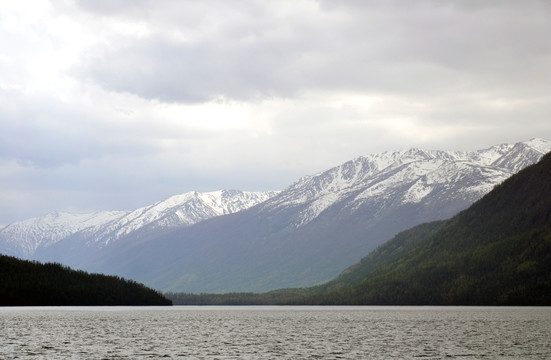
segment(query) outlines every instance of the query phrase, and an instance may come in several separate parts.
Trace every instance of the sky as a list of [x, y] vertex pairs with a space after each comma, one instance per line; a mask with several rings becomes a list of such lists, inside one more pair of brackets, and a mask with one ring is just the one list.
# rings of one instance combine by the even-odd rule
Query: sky
[[303, 176], [320, 172], [362, 155], [413, 147], [446, 150], [473, 150], [540, 137], [551, 141], [551, 1], [410, 0], [406, 1], [226, 0], [0, 0], [0, 225], [57, 210], [79, 212], [102, 210], [132, 210], [186, 191], [243, 190], [282, 190]]

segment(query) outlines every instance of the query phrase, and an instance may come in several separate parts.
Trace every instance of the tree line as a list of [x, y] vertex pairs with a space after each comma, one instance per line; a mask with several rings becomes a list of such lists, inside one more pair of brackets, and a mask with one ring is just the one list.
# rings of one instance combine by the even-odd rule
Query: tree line
[[126, 280], [119, 277], [88, 273], [83, 271], [74, 270], [57, 263], [47, 263], [43, 264], [35, 261], [27, 261], [4, 255], [0, 255], [0, 306], [93, 306], [116, 305], [172, 305], [171, 301], [167, 299], [160, 293], [132, 280]]

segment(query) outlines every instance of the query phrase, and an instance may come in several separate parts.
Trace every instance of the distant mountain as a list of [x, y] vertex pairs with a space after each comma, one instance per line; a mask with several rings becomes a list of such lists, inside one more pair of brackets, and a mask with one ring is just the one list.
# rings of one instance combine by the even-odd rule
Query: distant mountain
[[278, 192], [249, 192], [233, 190], [222, 190], [207, 193], [192, 192], [176, 195], [152, 205], [140, 208], [134, 211], [104, 211], [85, 214], [77, 214], [55, 211], [44, 216], [13, 223], [0, 229], [0, 253], [31, 259], [66, 261], [72, 264], [79, 263], [77, 258], [65, 259], [60, 255], [67, 252], [55, 245], [61, 242], [73, 250], [79, 247], [82, 252], [88, 253], [130, 234], [147, 229], [151, 231], [180, 226], [189, 226], [212, 217], [240, 211], [266, 200]]
[[13, 223], [6, 226], [0, 229], [0, 253], [16, 256], [22, 258], [32, 258], [36, 251], [42, 247], [47, 247], [84, 229], [97, 227], [115, 220], [128, 214], [123, 211], [105, 211], [83, 214], [75, 214], [66, 212], [54, 211], [43, 216]]
[[267, 200], [278, 193], [274, 191], [262, 192], [253, 192], [234, 190], [222, 190], [218, 191], [201, 193], [195, 191], [173, 196], [167, 199], [146, 207], [140, 208], [99, 227], [88, 228], [81, 232], [80, 237], [87, 239], [92, 239], [104, 246], [113, 241], [137, 231], [146, 229], [150, 231], [192, 225], [213, 217], [229, 214], [243, 210]]
[[319, 288], [324, 290], [323, 294], [311, 298], [312, 303], [366, 304], [509, 305], [551, 305], [551, 152], [537, 164], [523, 170], [503, 183], [469, 208], [445, 223], [425, 224], [401, 234], [379, 248], [333, 281]]
[[286, 305], [292, 304], [311, 305], [500, 305], [551, 305], [551, 152], [539, 162], [521, 171], [504, 182], [470, 207], [449, 220], [438, 221], [422, 224], [402, 232], [341, 273], [338, 277], [324, 284], [307, 288], [282, 289], [260, 294], [248, 293], [208, 294], [171, 293], [167, 295], [178, 305]]
[[139, 280], [157, 289], [174, 291], [199, 292], [265, 291], [278, 288], [307, 286], [330, 280], [351, 264], [400, 232], [421, 223], [449, 218], [466, 208], [519, 170], [538, 161], [543, 154], [551, 150], [551, 143], [540, 138], [524, 142], [500, 145], [474, 152], [434, 151], [415, 149], [387, 152], [361, 157], [315, 175], [304, 177], [277, 195], [246, 210], [210, 219], [189, 227], [161, 233], [134, 234], [95, 254], [83, 265], [87, 270], [111, 273]]
[[89, 306], [122, 305], [171, 305], [171, 302], [155, 291], [135, 282], [122, 279], [118, 277], [98, 274], [89, 274], [82, 271], [75, 271], [57, 264], [50, 263], [44, 264], [23, 260], [0, 254], [0, 306]]

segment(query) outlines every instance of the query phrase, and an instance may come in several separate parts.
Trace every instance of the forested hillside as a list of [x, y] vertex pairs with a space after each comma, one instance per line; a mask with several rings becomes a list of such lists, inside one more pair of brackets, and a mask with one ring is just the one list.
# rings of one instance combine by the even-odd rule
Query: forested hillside
[[75, 271], [61, 265], [53, 263], [42, 264], [37, 262], [26, 261], [0, 254], [0, 306], [56, 306], [69, 305], [73, 306], [82, 305], [94, 306], [99, 305], [171, 305], [171, 301], [164, 298], [161, 294], [138, 283], [122, 279], [115, 276], [108, 276], [97, 274], [90, 274], [83, 271]]

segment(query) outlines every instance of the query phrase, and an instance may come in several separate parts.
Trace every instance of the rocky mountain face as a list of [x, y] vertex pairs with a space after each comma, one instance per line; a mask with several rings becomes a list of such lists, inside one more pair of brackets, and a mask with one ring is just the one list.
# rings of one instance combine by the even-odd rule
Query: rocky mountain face
[[537, 138], [523, 143], [500, 145], [474, 152], [432, 151], [417, 149], [387, 152], [358, 158], [323, 172], [302, 178], [283, 191], [264, 202], [243, 211], [210, 219], [189, 227], [168, 232], [144, 235], [139, 239], [128, 237], [107, 251], [103, 251], [85, 264], [88, 270], [104, 271], [139, 280], [154, 288], [173, 291], [200, 292], [265, 291], [278, 288], [306, 286], [329, 280], [399, 232], [421, 223], [449, 218], [466, 208], [519, 170], [538, 161], [543, 154], [551, 150], [551, 143]]
[[83, 214], [77, 214], [55, 211], [44, 216], [13, 223], [0, 229], [0, 253], [31, 259], [41, 259], [41, 254], [49, 253], [49, 258], [58, 261], [58, 256], [47, 249], [60, 242], [74, 248], [76, 238], [86, 247], [85, 251], [89, 252], [106, 246], [110, 243], [130, 234], [147, 229], [151, 231], [160, 230], [181, 226], [189, 226], [212, 217], [240, 211], [264, 201], [278, 193], [276, 192], [249, 192], [233, 190], [223, 190], [205, 193], [190, 192], [174, 196], [151, 205], [132, 211], [105, 211]]
[[413, 149], [402, 151], [386, 152], [358, 158], [316, 175], [304, 177], [280, 194], [263, 204], [264, 209], [303, 207], [294, 225], [301, 226], [316, 218], [325, 210], [337, 203], [346, 202], [344, 206], [352, 213], [367, 203], [379, 204], [380, 211], [389, 206], [420, 203], [443, 202], [464, 202], [471, 203], [489, 191], [496, 185], [521, 169], [538, 161], [542, 155], [551, 150], [551, 142], [539, 139], [534, 139], [529, 141], [515, 144], [505, 144], [474, 152], [432, 151]]

